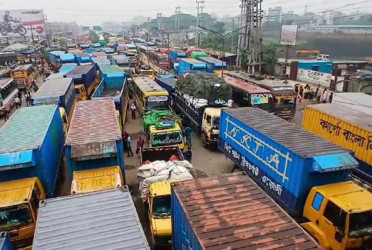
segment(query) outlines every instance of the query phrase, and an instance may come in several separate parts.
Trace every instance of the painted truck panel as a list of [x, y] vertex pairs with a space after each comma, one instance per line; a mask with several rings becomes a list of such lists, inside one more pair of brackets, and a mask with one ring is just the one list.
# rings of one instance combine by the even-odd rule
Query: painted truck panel
[[122, 138], [120, 129], [113, 100], [107, 99], [83, 101], [77, 103], [69, 130], [67, 136], [65, 146], [66, 159], [68, 168], [68, 173], [70, 181], [72, 180], [72, 175], [74, 171], [92, 169], [113, 166], [120, 166], [125, 182], [125, 175]]
[[355, 153], [355, 157], [359, 160], [359, 167], [355, 171], [356, 174], [372, 183], [372, 114], [368, 114], [363, 112], [341, 104], [331, 103], [333, 104], [327, 104], [311, 105], [306, 107], [304, 115], [302, 127], [307, 130], [346, 149]]
[[46, 192], [47, 197], [53, 196], [63, 150], [64, 135], [62, 121], [60, 114], [59, 109], [56, 105], [44, 105], [40, 106], [27, 107], [17, 110], [7, 123], [0, 129], [0, 181], [2, 182], [37, 176], [40, 180]]
[[43, 105], [52, 104], [57, 105], [64, 108], [70, 120], [71, 120], [74, 106], [76, 102], [76, 93], [74, 89], [74, 83], [72, 78], [62, 78], [58, 79], [51, 79], [45, 82], [35, 94], [32, 99], [32, 105]]
[[75, 53], [75, 57], [78, 64], [80, 65], [84, 64], [91, 63], [90, 55], [87, 53]]
[[44, 200], [40, 204], [33, 243], [33, 250], [52, 249], [141, 249], [148, 250], [150, 249], [129, 191], [121, 189], [111, 190], [80, 195], [67, 196]]
[[348, 180], [350, 169], [357, 167], [358, 163], [349, 152], [290, 123], [262, 110], [255, 108], [235, 108], [237, 109], [222, 110], [220, 120], [219, 149], [223, 152], [242, 170], [248, 174], [271, 196], [292, 215], [301, 215], [307, 195], [312, 187], [344, 181]]
[[207, 249], [273, 249], [277, 248], [290, 249], [320, 249], [313, 239], [259, 187], [248, 176], [241, 174], [231, 174], [213, 177], [201, 178], [172, 184], [171, 205], [172, 210], [173, 249], [177, 250], [188, 249], [198, 250]]

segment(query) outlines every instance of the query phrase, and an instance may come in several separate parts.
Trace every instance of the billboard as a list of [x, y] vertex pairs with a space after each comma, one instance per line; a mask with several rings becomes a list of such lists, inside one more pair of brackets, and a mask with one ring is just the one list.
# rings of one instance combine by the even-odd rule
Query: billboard
[[0, 24], [0, 37], [7, 37], [32, 36], [45, 35], [45, 24], [43, 10], [0, 10], [1, 21]]
[[282, 25], [281, 39], [280, 43], [282, 44], [280, 45], [296, 45], [296, 41], [297, 35], [298, 26], [296, 25]]

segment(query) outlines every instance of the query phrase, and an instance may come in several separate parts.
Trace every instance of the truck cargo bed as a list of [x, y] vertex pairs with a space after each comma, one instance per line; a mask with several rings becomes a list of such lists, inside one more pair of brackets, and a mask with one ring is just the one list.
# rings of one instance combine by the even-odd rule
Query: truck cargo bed
[[173, 246], [174, 250], [185, 249], [274, 249], [278, 248], [285, 249], [320, 249], [314, 240], [257, 185], [249, 177], [242, 174], [231, 174], [214, 177], [204, 178], [172, 184], [172, 208]]
[[106, 88], [106, 90], [105, 88], [102, 94], [102, 97], [115, 97], [116, 95], [120, 95], [121, 93], [120, 91], [122, 90], [118, 88], [119, 89], [110, 89]]

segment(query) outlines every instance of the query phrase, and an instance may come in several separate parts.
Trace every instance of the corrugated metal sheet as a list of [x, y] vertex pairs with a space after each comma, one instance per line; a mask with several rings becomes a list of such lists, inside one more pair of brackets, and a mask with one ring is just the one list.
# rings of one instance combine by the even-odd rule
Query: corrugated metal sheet
[[81, 101], [77, 103], [66, 140], [66, 145], [79, 145], [115, 141], [121, 139], [121, 135], [118, 120], [116, 114], [115, 105], [113, 100], [105, 99], [99, 100]]
[[0, 130], [0, 153], [4, 153], [28, 150], [38, 148], [43, 142], [57, 108], [57, 105], [43, 105], [41, 106], [25, 107], [18, 110], [12, 115], [10, 119]]
[[371, 166], [372, 166], [372, 114], [368, 114], [348, 107], [340, 104], [333, 103], [331, 104], [322, 104], [307, 106], [305, 110], [303, 121], [303, 128], [321, 137], [339, 145], [346, 149], [353, 151], [358, 159], [365, 162]]
[[166, 91], [165, 89], [158, 85], [155, 81], [148, 77], [144, 76], [140, 76], [138, 77], [134, 77], [133, 80], [138, 87], [143, 90], [147, 92], [155, 92]]
[[68, 77], [74, 78], [77, 77], [77, 78], [82, 76], [82, 75], [86, 74], [90, 72], [94, 66], [92, 65], [78, 65], [80, 66], [76, 66], [73, 70], [69, 71], [66, 75]]
[[202, 65], [206, 66], [206, 64], [205, 63], [192, 58], [182, 58], [180, 59], [179, 60], [179, 61], [183, 61], [189, 64], [198, 65]]
[[68, 250], [77, 249], [97, 249], [101, 250], [106, 249], [150, 249], [146, 239], [131, 196], [128, 191], [116, 190], [111, 190], [95, 193], [50, 199], [46, 200], [40, 204], [34, 238], [33, 245], [33, 250], [41, 250], [46, 249], [51, 250], [56, 249], [60, 250], [64, 249]]
[[32, 99], [35, 99], [44, 97], [59, 96], [63, 96], [67, 91], [74, 79], [70, 78], [60, 78], [58, 79], [51, 79], [45, 82], [35, 94]]
[[60, 67], [62, 68], [60, 68], [58, 73], [62, 75], [62, 76], [66, 74], [71, 71], [77, 67], [77, 64], [76, 63], [72, 63], [70, 64], [65, 64]]
[[254, 94], [260, 93], [261, 94], [269, 94], [272, 92], [268, 90], [241, 80], [228, 76], [224, 75], [226, 76], [223, 77], [225, 81], [233, 87], [238, 88], [241, 90], [246, 91], [249, 93]]
[[332, 103], [335, 103], [342, 104], [351, 108], [364, 112], [368, 114], [372, 114], [372, 96], [364, 93], [335, 93]]
[[313, 239], [288, 215], [261, 189], [248, 177], [240, 174], [231, 174], [176, 183], [172, 185], [172, 206], [173, 246], [175, 250], [184, 249], [297, 249], [320, 249]]
[[117, 65], [101, 65], [100, 64], [99, 69], [101, 72], [101, 73], [106, 75], [111, 74], [124, 74], [124, 71]]
[[93, 63], [100, 65], [101, 64], [111, 64], [110, 60], [109, 60], [105, 57], [92, 57], [91, 59]]

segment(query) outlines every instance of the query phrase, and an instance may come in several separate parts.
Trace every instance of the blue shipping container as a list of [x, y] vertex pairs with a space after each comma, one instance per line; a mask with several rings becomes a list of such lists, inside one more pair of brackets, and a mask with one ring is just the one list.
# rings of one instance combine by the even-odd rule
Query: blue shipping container
[[214, 73], [215, 70], [219, 70], [226, 69], [227, 67], [226, 63], [222, 61], [212, 57], [200, 57], [198, 60], [203, 62], [206, 63], [206, 72], [210, 73]]
[[96, 77], [97, 67], [96, 65], [80, 65], [66, 74], [64, 75], [69, 78], [73, 78], [75, 86], [77, 84], [84, 84], [84, 85], [87, 91], [94, 82]]
[[155, 80], [160, 86], [167, 90], [169, 94], [171, 94], [175, 92], [175, 88], [177, 79], [173, 78], [164, 78], [157, 76]]
[[0, 130], [0, 181], [2, 182], [21, 179], [31, 177], [39, 177], [48, 198], [53, 196], [61, 159], [63, 150], [64, 136], [62, 121], [58, 106], [54, 105], [42, 105], [40, 106], [26, 107], [16, 111], [10, 119]]
[[179, 50], [170, 50], [169, 55], [172, 61], [173, 62], [177, 62], [179, 58], [185, 58], [187, 57], [186, 52]]
[[64, 53], [59, 55], [60, 57], [61, 62], [64, 63], [68, 63], [75, 62], [75, 58], [74, 54], [70, 53]]
[[72, 70], [76, 68], [77, 64], [76, 63], [72, 63], [70, 64], [65, 64], [61, 66], [58, 73], [63, 76], [64, 75], [65, 75]]
[[197, 71], [195, 70], [201, 71], [205, 71], [206, 68], [206, 64], [197, 60], [190, 58], [179, 59], [179, 65], [178, 70], [179, 74], [182, 74], [191, 71]]
[[117, 65], [104, 65], [104, 64], [98, 66], [101, 79], [106, 78], [114, 78], [123, 79], [125, 78], [125, 74], [123, 70]]
[[102, 50], [99, 48], [87, 48], [85, 51], [85, 53], [91, 54], [95, 52], [99, 52]]
[[76, 102], [76, 93], [74, 87], [74, 83], [72, 78], [61, 78], [59, 79], [51, 79], [45, 82], [35, 94], [32, 99], [32, 105], [43, 105], [52, 104], [57, 105], [64, 108], [70, 121], [74, 106]]
[[65, 153], [68, 169], [69, 180], [72, 181], [72, 175], [74, 171], [93, 169], [112, 166], [120, 166], [125, 181], [125, 175], [123, 149], [123, 144], [119, 125], [113, 100], [107, 99], [96, 100], [82, 101], [77, 103], [65, 143]]
[[108, 60], [106, 56], [100, 56], [98, 57], [92, 57], [91, 59], [93, 63], [97, 66], [104, 65], [110, 65], [111, 63], [109, 59]]
[[302, 69], [316, 71], [324, 73], [331, 74], [332, 73], [333, 63], [334, 62], [326, 61], [299, 61], [298, 64], [298, 69]]
[[223, 152], [242, 170], [246, 172], [271, 196], [292, 215], [301, 215], [308, 193], [312, 187], [345, 181], [348, 179], [350, 169], [357, 167], [358, 163], [349, 152], [282, 119], [257, 108], [239, 108], [222, 111], [220, 120], [219, 149]]
[[80, 65], [85, 64], [87, 64], [91, 63], [90, 55], [87, 53], [75, 53], [75, 57], [78, 64]]

